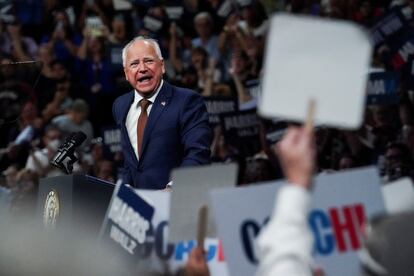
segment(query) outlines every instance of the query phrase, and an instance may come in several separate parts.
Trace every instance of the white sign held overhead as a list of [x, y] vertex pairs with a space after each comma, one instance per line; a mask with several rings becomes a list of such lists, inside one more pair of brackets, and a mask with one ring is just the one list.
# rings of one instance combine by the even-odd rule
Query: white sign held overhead
[[262, 96], [259, 102], [259, 113], [266, 117], [276, 117], [296, 121], [305, 121], [309, 103], [313, 98], [316, 102], [315, 123], [341, 128], [354, 129], [358, 128], [362, 122], [365, 103], [365, 90], [370, 62], [372, 48], [368, 35], [359, 27], [355, 24], [343, 21], [310, 17], [278, 14], [271, 19], [271, 26], [266, 48]]

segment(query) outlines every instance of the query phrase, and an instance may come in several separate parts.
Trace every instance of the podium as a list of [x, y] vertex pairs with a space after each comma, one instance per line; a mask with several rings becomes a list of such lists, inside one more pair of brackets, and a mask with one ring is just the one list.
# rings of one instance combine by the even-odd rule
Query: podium
[[100, 180], [94, 177], [82, 174], [74, 174], [41, 179], [39, 187], [37, 205], [37, 214], [41, 217], [46, 228], [70, 230], [70, 231], [88, 233], [92, 236], [97, 237], [108, 207], [115, 185], [111, 183]]

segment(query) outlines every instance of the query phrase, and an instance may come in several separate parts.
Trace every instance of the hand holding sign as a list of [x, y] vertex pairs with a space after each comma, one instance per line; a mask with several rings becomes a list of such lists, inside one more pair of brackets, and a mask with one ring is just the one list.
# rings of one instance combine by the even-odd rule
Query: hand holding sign
[[205, 260], [205, 255], [203, 249], [200, 247], [195, 247], [191, 252], [187, 263], [185, 267], [185, 275], [188, 276], [208, 276], [210, 275], [209, 270], [207, 264]]
[[312, 177], [315, 167], [315, 160], [316, 152], [314, 144], [313, 130], [305, 127], [297, 128], [299, 127], [290, 127], [281, 142], [278, 143], [276, 147], [276, 152], [278, 156], [284, 173], [286, 178], [290, 183], [299, 185], [308, 188], [312, 181]]
[[312, 182], [312, 176], [315, 169], [315, 162], [316, 152], [313, 129], [312, 127], [313, 123], [313, 115], [315, 108], [315, 104], [312, 100], [309, 105], [307, 121], [304, 127], [290, 127], [287, 131], [283, 138], [276, 146], [275, 151], [278, 156], [284, 173], [286, 178], [290, 183], [299, 185], [308, 188]]

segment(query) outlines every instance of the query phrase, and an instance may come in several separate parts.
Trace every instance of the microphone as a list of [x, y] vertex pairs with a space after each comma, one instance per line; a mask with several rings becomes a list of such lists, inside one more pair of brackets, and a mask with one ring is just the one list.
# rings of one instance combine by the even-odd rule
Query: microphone
[[64, 143], [60, 145], [55, 155], [50, 162], [50, 164], [60, 169], [67, 174], [72, 173], [73, 165], [78, 159], [74, 154], [75, 153], [75, 149], [79, 146], [85, 141], [87, 137], [85, 133], [81, 132], [77, 132], [75, 133], [71, 133], [67, 138]]

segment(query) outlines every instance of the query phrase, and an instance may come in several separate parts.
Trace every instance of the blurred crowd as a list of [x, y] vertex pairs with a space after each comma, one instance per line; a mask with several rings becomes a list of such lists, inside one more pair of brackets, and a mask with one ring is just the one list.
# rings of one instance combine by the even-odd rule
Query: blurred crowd
[[[370, 165], [377, 165], [385, 183], [404, 176], [413, 177], [414, 123], [413, 111], [414, 89], [409, 78], [412, 64], [412, 54], [403, 62], [395, 63], [395, 42], [403, 41], [412, 28], [411, 14], [414, 10], [414, 0], [375, 1], [351, 0], [301, 0], [281, 1], [237, 0], [126, 1], [127, 6], [121, 7], [119, 1], [105, 0], [75, 1], [38, 0], [34, 1], [14, 0], [0, 4], [0, 128], [0, 165], [2, 194], [14, 194], [13, 200], [18, 200], [30, 191], [34, 191], [40, 178], [64, 174], [49, 164], [58, 147], [71, 132], [83, 131], [88, 138], [79, 150], [79, 161], [74, 169], [113, 183], [117, 182], [123, 159], [120, 147], [110, 147], [104, 138], [104, 130], [114, 126], [111, 109], [114, 98], [131, 90], [124, 77], [121, 55], [122, 48], [129, 40], [138, 35], [148, 36], [159, 40], [166, 66], [165, 79], [176, 85], [193, 89], [208, 99], [231, 99], [237, 103], [237, 113], [256, 109], [265, 54], [265, 44], [271, 14], [277, 11], [348, 20], [361, 25], [371, 32], [380, 20], [395, 11], [403, 11], [408, 22], [402, 29], [375, 45], [372, 60], [372, 72], [396, 72], [399, 76], [397, 87], [398, 101], [389, 104], [367, 105], [363, 125], [358, 131], [346, 131], [323, 127], [316, 128], [318, 172], [328, 172]], [[213, 162], [237, 162], [240, 168], [238, 181], [239, 185], [282, 178], [280, 167], [271, 147], [289, 123], [257, 117], [257, 131], [247, 149], [244, 139], [235, 139], [216, 121], [212, 123], [214, 138], [211, 148]]]

